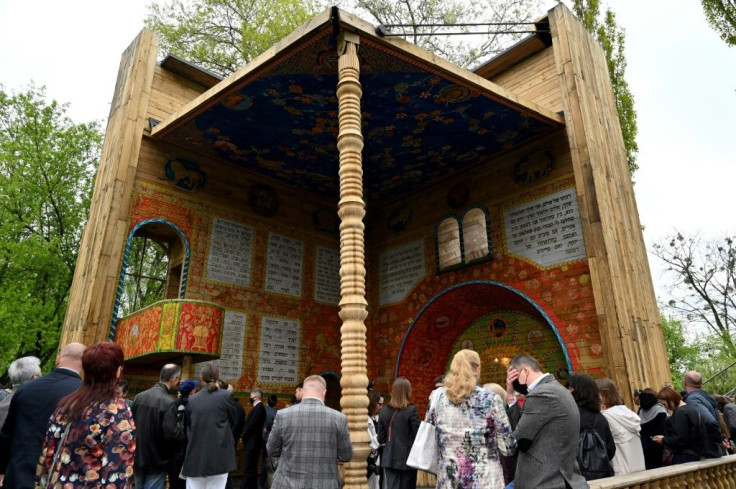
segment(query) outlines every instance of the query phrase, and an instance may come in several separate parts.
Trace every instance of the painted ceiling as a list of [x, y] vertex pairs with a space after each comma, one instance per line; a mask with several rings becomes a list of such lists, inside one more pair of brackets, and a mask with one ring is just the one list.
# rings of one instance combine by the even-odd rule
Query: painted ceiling
[[[492, 156], [523, 144], [559, 128], [560, 124], [504, 99], [455, 75], [439, 70], [430, 62], [421, 61], [377, 40], [362, 37], [359, 52], [361, 71], [364, 148], [363, 155], [365, 197], [367, 201], [404, 193], [435, 182], [453, 172], [488, 161]], [[339, 195], [337, 136], [338, 131], [337, 56], [332, 28], [328, 25], [300, 41], [224, 89], [218, 90], [197, 108], [169, 124], [156, 137], [292, 185], [336, 199]]]

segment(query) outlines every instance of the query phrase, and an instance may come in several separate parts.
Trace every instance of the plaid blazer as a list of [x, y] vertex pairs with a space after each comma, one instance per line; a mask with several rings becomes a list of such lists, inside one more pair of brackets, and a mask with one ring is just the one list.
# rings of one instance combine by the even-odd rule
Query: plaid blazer
[[269, 456], [279, 458], [271, 489], [340, 489], [337, 462], [350, 460], [353, 453], [347, 423], [347, 418], [344, 414], [325, 406], [321, 400], [314, 398], [304, 398], [301, 403], [278, 411], [275, 418], [267, 446]]

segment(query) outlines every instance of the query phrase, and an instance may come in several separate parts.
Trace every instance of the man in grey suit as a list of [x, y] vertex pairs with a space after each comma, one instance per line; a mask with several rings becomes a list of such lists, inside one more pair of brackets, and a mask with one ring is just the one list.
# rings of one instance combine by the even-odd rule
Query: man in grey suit
[[277, 412], [267, 446], [268, 456], [280, 458], [273, 480], [272, 489], [340, 489], [337, 461], [347, 462], [352, 458], [353, 450], [345, 415], [324, 405], [326, 390], [326, 384], [323, 378], [315, 375], [305, 378], [302, 393], [303, 397], [300, 403]]
[[[577, 461], [579, 431], [580, 427], [579, 410], [571, 394], [550, 373], [543, 373], [539, 364], [533, 357], [523, 354], [517, 356], [511, 361], [507, 370], [507, 400], [509, 404], [508, 413], [517, 442], [519, 453], [515, 477], [515, 489], [535, 489], [539, 488], [552, 489], [587, 489], [589, 485], [581, 474]], [[515, 391], [527, 396], [522, 408], [516, 401]]]

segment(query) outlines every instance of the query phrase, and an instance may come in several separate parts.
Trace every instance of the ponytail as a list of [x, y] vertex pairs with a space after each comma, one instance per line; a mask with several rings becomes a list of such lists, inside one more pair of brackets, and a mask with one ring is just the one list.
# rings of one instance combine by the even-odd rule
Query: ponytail
[[460, 404], [473, 392], [476, 387], [478, 379], [475, 374], [475, 370], [480, 366], [480, 357], [476, 351], [465, 349], [458, 352], [454, 357], [451, 363], [450, 370], [444, 381], [447, 397], [455, 404]]
[[202, 381], [205, 386], [206, 390], [211, 393], [219, 389], [217, 382], [220, 376], [219, 369], [217, 366], [211, 363], [207, 363], [203, 368], [201, 373], [201, 377]]

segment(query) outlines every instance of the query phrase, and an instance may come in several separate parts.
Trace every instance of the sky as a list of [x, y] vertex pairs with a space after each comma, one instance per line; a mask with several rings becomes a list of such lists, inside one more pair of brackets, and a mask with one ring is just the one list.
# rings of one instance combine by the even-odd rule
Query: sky
[[[648, 248], [676, 231], [716, 238], [736, 231], [732, 193], [736, 190], [736, 47], [729, 48], [707, 24], [699, 2], [695, 0], [609, 0], [608, 4], [616, 13], [618, 24], [626, 30], [627, 81], [634, 96], [638, 119], [639, 169], [634, 176], [637, 201]], [[142, 28], [148, 0], [103, 1], [97, 0], [0, 0], [0, 81], [7, 91], [20, 91], [30, 83], [46, 86], [48, 98], [70, 104], [68, 114], [75, 122], [101, 121], [104, 127], [114, 89], [121, 54]], [[665, 301], [667, 278], [657, 258], [650, 254], [649, 259], [658, 298]]]

